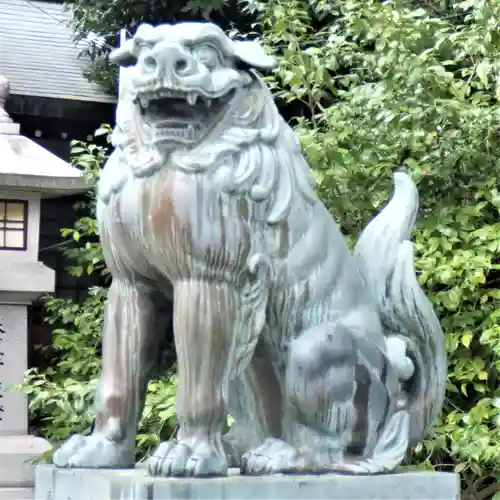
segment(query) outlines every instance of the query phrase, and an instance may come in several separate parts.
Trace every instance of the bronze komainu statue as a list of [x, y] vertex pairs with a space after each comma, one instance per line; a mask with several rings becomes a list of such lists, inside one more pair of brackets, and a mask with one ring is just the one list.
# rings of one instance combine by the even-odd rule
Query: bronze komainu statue
[[[177, 400], [178, 434], [176, 440], [161, 444], [146, 464], [151, 475], [198, 476], [225, 475], [229, 465], [239, 464], [243, 473], [330, 472], [374, 473], [396, 469], [411, 444], [422, 439], [441, 409], [445, 389], [446, 363], [443, 335], [437, 317], [416, 280], [410, 236], [419, 203], [416, 189], [408, 175], [396, 172], [394, 197], [362, 233], [352, 254], [335, 222], [315, 194], [314, 183], [293, 131], [281, 117], [265, 84], [254, 71], [271, 69], [276, 63], [256, 42], [230, 40], [219, 27], [210, 23], [182, 23], [173, 25], [140, 26], [135, 36], [112, 54], [112, 59], [123, 67], [112, 153], [100, 177], [98, 199], [98, 224], [106, 261], [113, 275], [104, 325], [102, 375], [96, 399], [97, 417], [92, 436], [74, 436], [55, 453], [54, 462], [59, 467], [131, 467], [134, 463], [136, 431], [149, 380], [157, 365], [169, 309], [169, 295], [173, 292], [173, 320], [179, 379]], [[222, 435], [227, 414], [236, 420], [229, 434]]]

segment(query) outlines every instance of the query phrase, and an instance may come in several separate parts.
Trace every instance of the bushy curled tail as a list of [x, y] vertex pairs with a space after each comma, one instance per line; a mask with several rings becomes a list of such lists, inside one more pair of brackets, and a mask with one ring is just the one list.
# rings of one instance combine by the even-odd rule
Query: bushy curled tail
[[410, 416], [410, 442], [421, 440], [440, 412], [443, 404], [447, 371], [444, 337], [437, 317], [430, 303], [419, 284], [415, 272], [413, 258], [413, 246], [410, 240], [410, 235], [414, 225], [418, 208], [418, 194], [416, 186], [407, 174], [399, 172], [394, 174], [395, 189], [392, 198], [386, 206], [368, 225], [361, 235], [354, 250], [354, 255], [357, 260], [362, 277], [376, 304], [387, 335], [400, 335], [406, 339], [408, 346], [407, 354], [413, 362], [415, 369], [414, 374], [406, 384], [409, 401], [408, 410]]

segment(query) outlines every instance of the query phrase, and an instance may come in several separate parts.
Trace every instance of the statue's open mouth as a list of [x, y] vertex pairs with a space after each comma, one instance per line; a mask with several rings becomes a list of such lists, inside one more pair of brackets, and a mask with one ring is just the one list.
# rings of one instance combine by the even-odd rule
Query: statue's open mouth
[[200, 93], [165, 89], [158, 90], [138, 92], [135, 100], [140, 109], [142, 116], [146, 116], [154, 132], [154, 143], [172, 141], [177, 143], [190, 144], [199, 140], [210, 128], [216, 124], [226, 109], [229, 102], [236, 92], [233, 90], [217, 98], [209, 98]]

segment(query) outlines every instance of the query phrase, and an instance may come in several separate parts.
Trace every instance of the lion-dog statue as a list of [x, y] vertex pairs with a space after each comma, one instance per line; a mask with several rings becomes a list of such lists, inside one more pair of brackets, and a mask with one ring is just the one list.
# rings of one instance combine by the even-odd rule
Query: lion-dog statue
[[[144, 403], [148, 382], [155, 372], [173, 294], [173, 325], [178, 364], [177, 414], [178, 428], [176, 439], [162, 443], [144, 465], [152, 476], [226, 476], [229, 467], [239, 466], [242, 474], [302, 473], [375, 473], [392, 471], [401, 464], [410, 446], [424, 436], [442, 408], [446, 376], [446, 358], [442, 328], [416, 278], [410, 237], [418, 206], [418, 192], [409, 176], [401, 172], [394, 173], [395, 192], [385, 208], [368, 224], [351, 253], [337, 224], [315, 193], [313, 177], [293, 131], [280, 115], [270, 92], [256, 71], [271, 70], [277, 62], [256, 41], [233, 41], [217, 26], [206, 21], [153, 26], [144, 24], [110, 56], [121, 68], [121, 87], [112, 142], [115, 147], [102, 172], [98, 187], [97, 219], [106, 262], [114, 278], [108, 294], [104, 325], [102, 371], [96, 398], [97, 419], [91, 436], [72, 436], [53, 455], [57, 467], [118, 468], [134, 467], [137, 425]], [[235, 420], [230, 431], [224, 435], [228, 414]]]

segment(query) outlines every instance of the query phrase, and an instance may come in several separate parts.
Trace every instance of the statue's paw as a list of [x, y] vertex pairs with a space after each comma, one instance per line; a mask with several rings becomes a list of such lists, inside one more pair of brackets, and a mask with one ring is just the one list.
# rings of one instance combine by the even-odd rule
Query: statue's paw
[[67, 468], [124, 468], [133, 467], [134, 463], [134, 450], [124, 443], [115, 442], [108, 439], [104, 435], [95, 434], [88, 436], [74, 435], [65, 442], [53, 455], [53, 462], [56, 467]]
[[227, 475], [228, 465], [226, 457], [216, 450], [210, 443], [203, 441], [199, 441], [193, 446], [189, 446], [181, 442], [169, 441], [160, 444], [157, 449], [147, 462], [147, 468], [150, 475], [155, 476], [196, 477], [204, 477], [223, 476]]
[[289, 473], [298, 472], [303, 472], [307, 467], [304, 458], [300, 456], [295, 448], [282, 440], [270, 438], [256, 448], [244, 454], [241, 460], [241, 473], [249, 475], [258, 475], [289, 472]]

